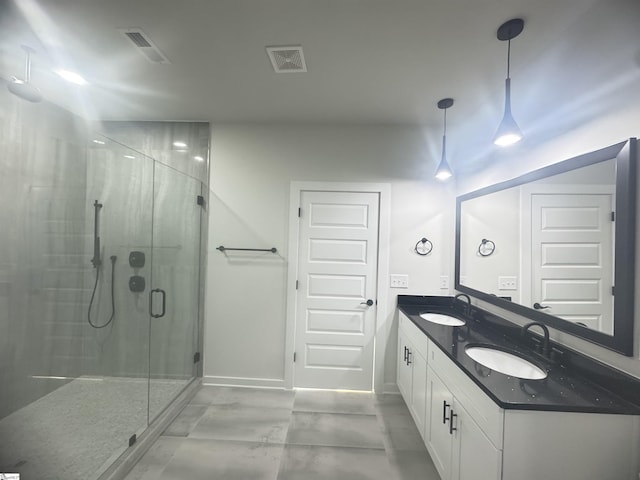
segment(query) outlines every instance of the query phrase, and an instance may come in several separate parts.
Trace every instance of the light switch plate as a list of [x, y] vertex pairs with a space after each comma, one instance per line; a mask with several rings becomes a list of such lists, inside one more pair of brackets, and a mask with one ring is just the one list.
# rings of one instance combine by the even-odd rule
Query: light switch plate
[[394, 274], [390, 275], [390, 288], [402, 288], [407, 289], [408, 287], [408, 275], [404, 274]]
[[517, 277], [513, 276], [498, 276], [498, 290], [511, 291], [517, 290]]

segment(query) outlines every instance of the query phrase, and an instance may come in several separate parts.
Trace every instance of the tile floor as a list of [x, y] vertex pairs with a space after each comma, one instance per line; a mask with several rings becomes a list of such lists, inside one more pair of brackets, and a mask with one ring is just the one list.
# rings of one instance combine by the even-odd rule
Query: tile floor
[[376, 395], [363, 393], [320, 391], [295, 391], [203, 386], [191, 402], [168, 428], [128, 475], [125, 480], [196, 480], [205, 479], [232, 480], [378, 480], [440, 480], [402, 398], [398, 395]]

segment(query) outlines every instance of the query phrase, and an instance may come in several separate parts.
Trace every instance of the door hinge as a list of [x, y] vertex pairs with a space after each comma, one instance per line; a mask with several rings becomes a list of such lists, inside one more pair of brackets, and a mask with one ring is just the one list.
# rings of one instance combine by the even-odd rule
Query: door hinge
[[294, 352], [293, 357], [293, 361], [295, 364], [296, 360], [296, 356], [297, 358], [296, 352]]
[[197, 205], [198, 205], [204, 208], [205, 206], [205, 201], [204, 196], [200, 195], [197, 195]]
[[300, 281], [296, 280], [295, 289], [298, 290], [299, 286], [299, 282]]
[[299, 206], [298, 211], [298, 216], [300, 219], [301, 215], [301, 209]]
[[136, 442], [137, 438], [136, 434], [133, 434], [129, 439], [129, 447], [133, 446]]
[[612, 296], [615, 296], [615, 286], [612, 286], [611, 288], [611, 292]]
[[613, 210], [611, 213], [611, 221], [614, 222], [615, 222], [615, 213]]
[[196, 352], [193, 357], [193, 363], [195, 364], [199, 362], [201, 358], [200, 353], [201, 352]]

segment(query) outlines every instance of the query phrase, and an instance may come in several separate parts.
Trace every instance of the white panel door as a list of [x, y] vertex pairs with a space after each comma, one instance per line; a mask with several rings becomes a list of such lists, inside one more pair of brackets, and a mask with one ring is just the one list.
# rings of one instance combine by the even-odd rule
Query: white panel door
[[[337, 389], [372, 390], [373, 374], [375, 319], [379, 195], [375, 193], [303, 191], [301, 195], [301, 216], [299, 224], [299, 264], [296, 315], [294, 386], [299, 387]], [[366, 305], [369, 299], [374, 305]]]
[[532, 219], [532, 302], [542, 304], [545, 312], [572, 322], [580, 323], [597, 330], [612, 334], [613, 302], [612, 288], [613, 284], [613, 269], [611, 260], [613, 249], [612, 194], [534, 194], [531, 199]]

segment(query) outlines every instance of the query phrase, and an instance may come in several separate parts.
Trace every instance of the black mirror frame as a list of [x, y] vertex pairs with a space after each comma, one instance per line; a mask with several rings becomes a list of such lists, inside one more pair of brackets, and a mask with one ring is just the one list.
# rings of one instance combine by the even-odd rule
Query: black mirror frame
[[[456, 197], [456, 210], [455, 289], [462, 292], [532, 320], [541, 322], [553, 328], [566, 332], [627, 356], [632, 356], [634, 347], [634, 321], [635, 263], [636, 187], [637, 139], [633, 138], [626, 141], [536, 170], [516, 178]], [[609, 335], [587, 328], [545, 313], [460, 284], [460, 261], [461, 205], [464, 201], [590, 165], [616, 158], [616, 204], [614, 278], [615, 291], [614, 302], [614, 334]]]

